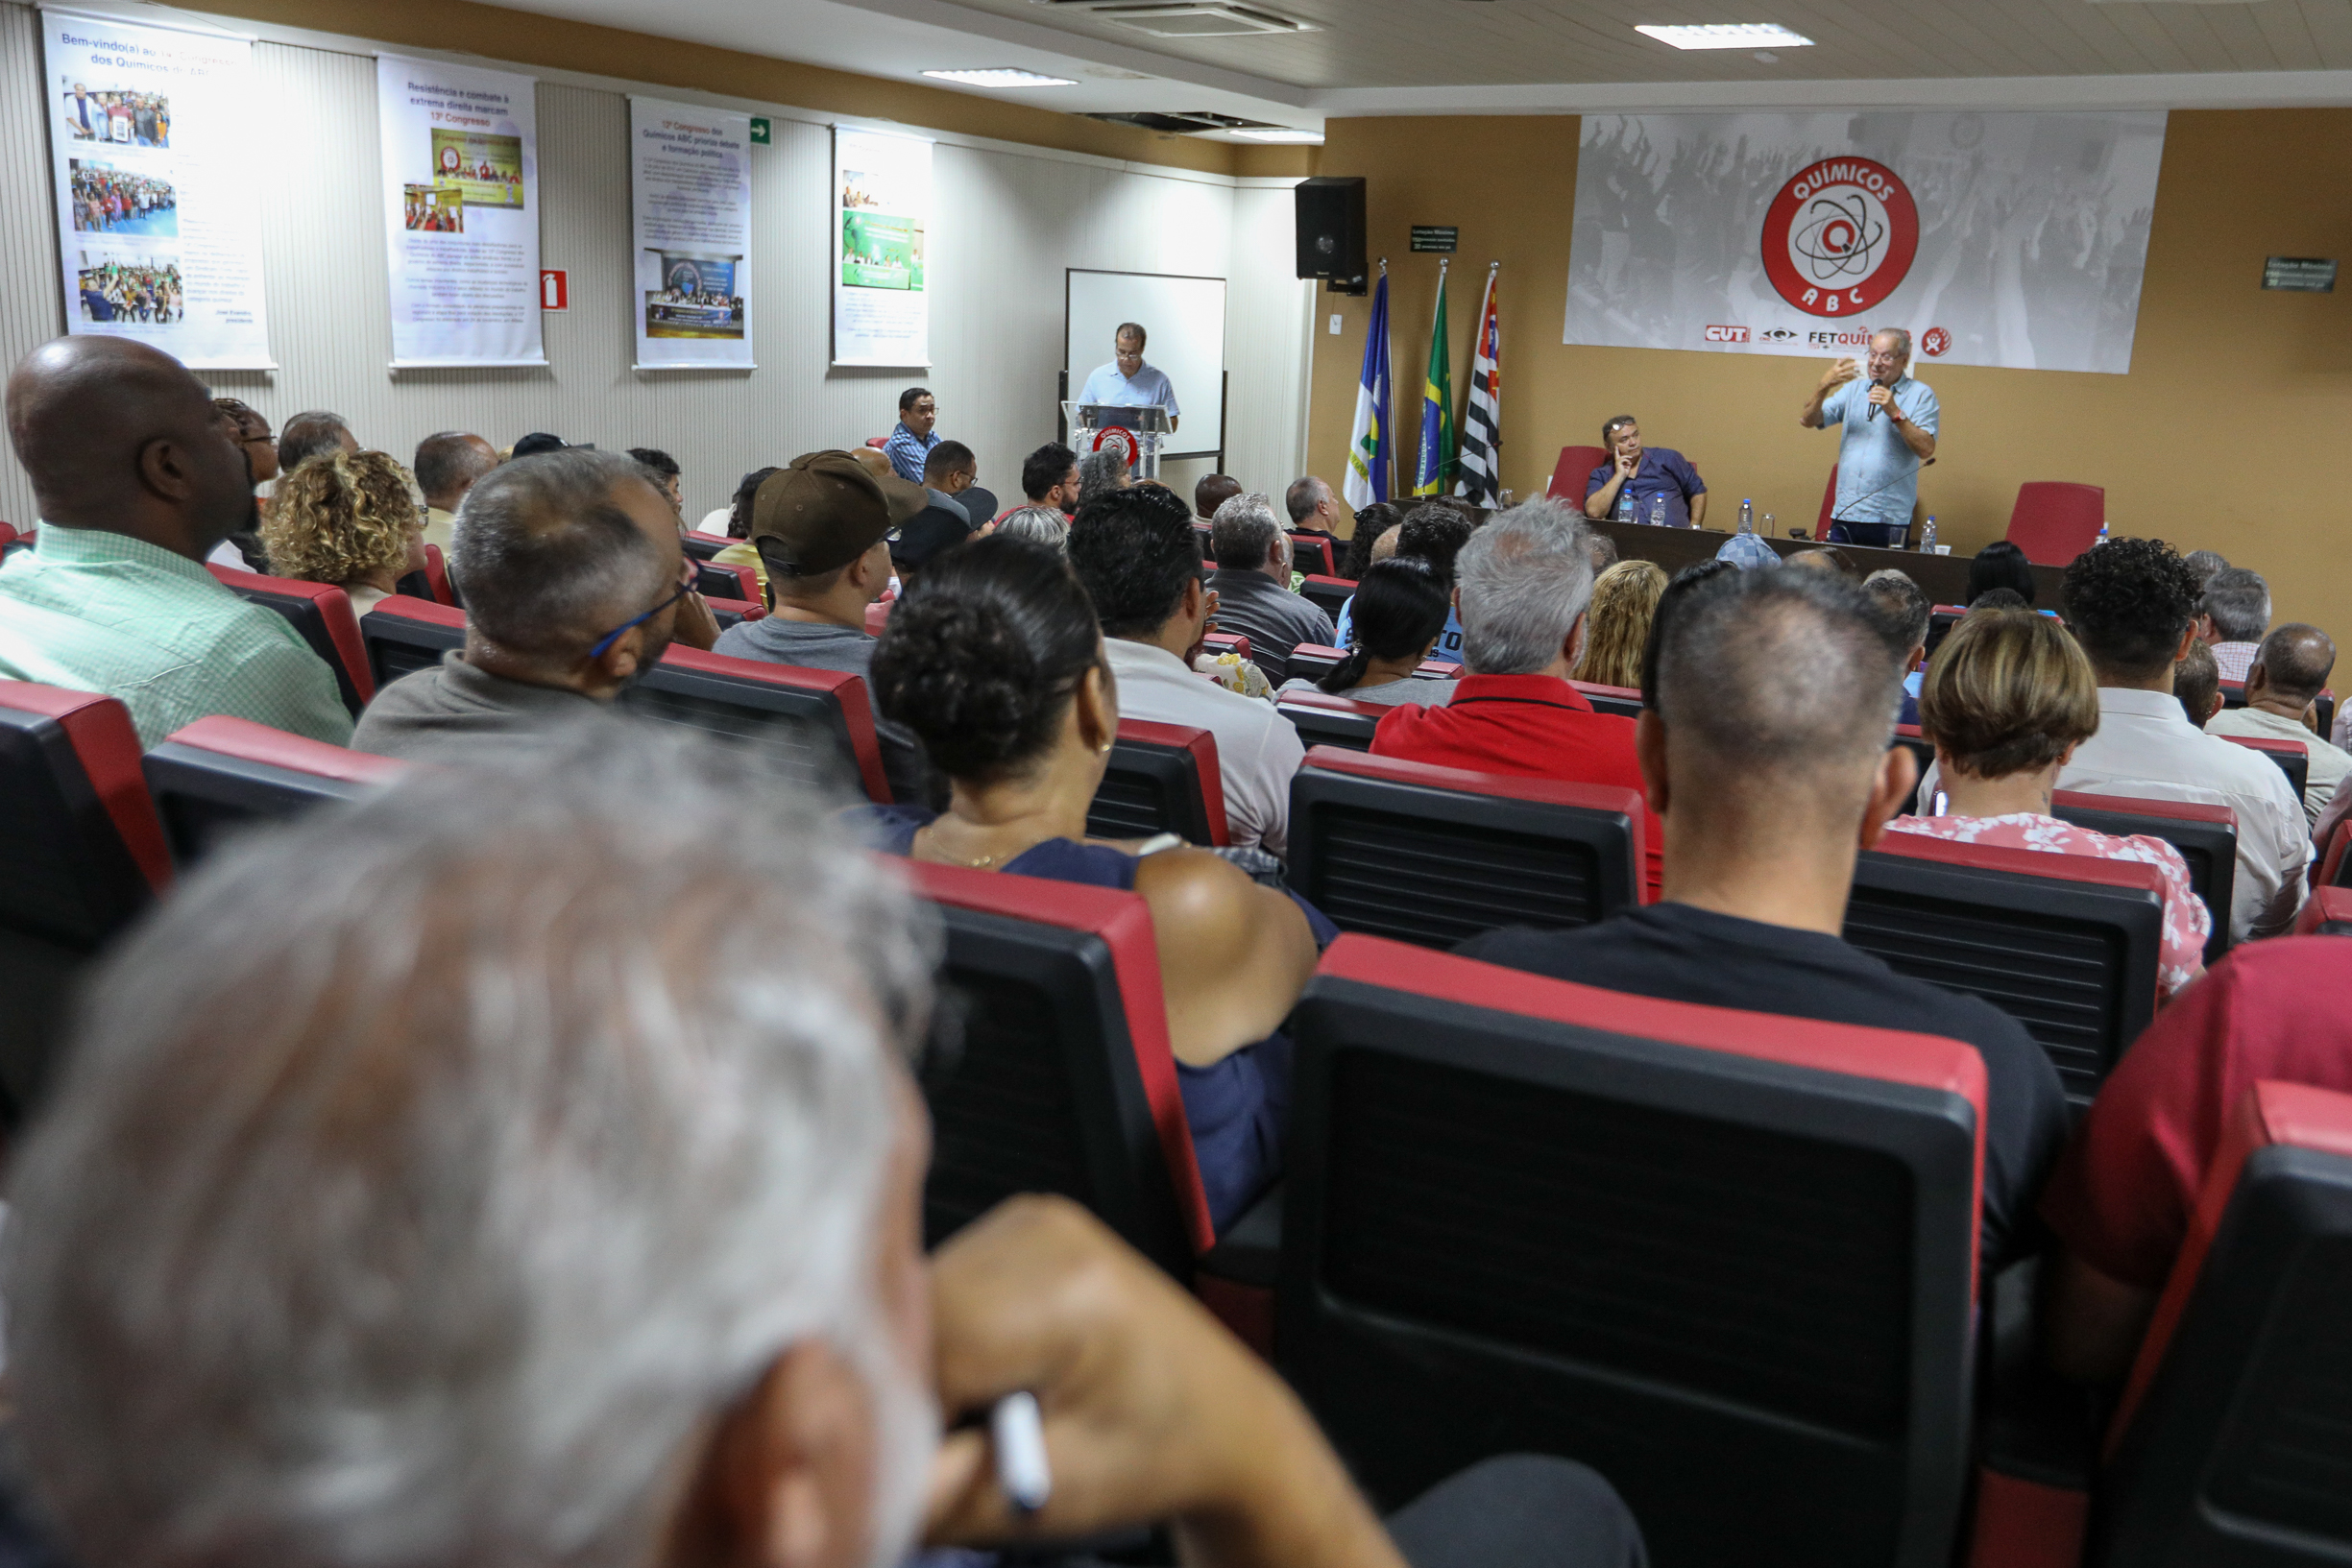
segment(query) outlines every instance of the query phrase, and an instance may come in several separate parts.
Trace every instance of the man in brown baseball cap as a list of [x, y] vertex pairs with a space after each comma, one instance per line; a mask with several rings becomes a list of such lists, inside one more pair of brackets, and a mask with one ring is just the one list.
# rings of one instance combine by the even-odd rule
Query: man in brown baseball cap
[[[724, 655], [867, 677], [875, 639], [865, 631], [865, 613], [885, 592], [891, 578], [890, 536], [898, 524], [923, 511], [928, 499], [922, 488], [893, 475], [878, 476], [847, 450], [825, 450], [804, 454], [762, 482], [753, 502], [750, 537], [765, 567], [774, 610], [763, 620], [742, 622], [721, 635], [714, 651]], [[876, 717], [885, 768], [898, 801], [920, 802], [925, 762], [913, 736]]]

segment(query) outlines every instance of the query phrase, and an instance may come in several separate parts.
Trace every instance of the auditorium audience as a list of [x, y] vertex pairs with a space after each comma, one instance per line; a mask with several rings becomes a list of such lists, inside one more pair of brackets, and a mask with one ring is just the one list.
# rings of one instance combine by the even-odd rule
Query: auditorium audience
[[[924, 1257], [925, 1119], [907, 1068], [926, 1031], [935, 937], [896, 881], [745, 754], [663, 733], [593, 726], [547, 752], [458, 771], [418, 770], [379, 796], [261, 836], [188, 883], [107, 971], [53, 1103], [12, 1170], [7, 1277], [12, 1445], [73, 1562], [753, 1564], [834, 1568], [902, 1561], [927, 1524], [941, 1541], [1061, 1537], [1165, 1519], [1202, 1568], [1402, 1568], [1402, 1559], [1294, 1394], [1187, 1293], [1066, 1199], [1017, 1198]], [[1556, 1562], [1563, 1529], [1625, 1568], [1642, 1556], [1630, 1517], [1591, 1472], [1555, 1464], [1566, 1486], [1498, 1564]], [[1000, 1491], [983, 1416], [1013, 1388], [1036, 1395], [1054, 1465], [1050, 1501], [1026, 1517]], [[1525, 1503], [1470, 1471], [1398, 1518], [1397, 1533], [1474, 1538]], [[1196, 934], [1222, 980], [1258, 961], [1224, 930]], [[1297, 925], [1286, 903], [1209, 864], [1201, 880]], [[1241, 986], [1169, 992], [1187, 1017], [1230, 1006]], [[1305, 975], [1294, 929], [1280, 957]]]
[[[1564, 502], [1539, 497], [1496, 516], [1461, 546], [1457, 598], [1464, 630], [1465, 672], [1444, 706], [1403, 705], [1381, 720], [1370, 749], [1376, 755], [1477, 771], [1642, 789], [1631, 718], [1598, 713], [1566, 678], [1584, 653], [1592, 579], [1581, 516]], [[1652, 897], [1660, 885], [1661, 840], [1654, 816], [1644, 822], [1645, 886]]]
[[995, 531], [998, 535], [1045, 545], [1065, 554], [1069, 519], [1055, 504], [1033, 504], [1015, 509], [997, 524]]
[[2190, 723], [2200, 730], [2224, 708], [2219, 668], [2210, 647], [2200, 640], [2192, 639], [2186, 654], [2174, 668], [2172, 690]]
[[7, 379], [6, 413], [12, 446], [28, 478], [41, 521], [35, 546], [0, 559], [0, 676], [110, 695], [124, 703], [142, 746], [151, 747], [200, 717], [228, 713], [323, 741], [347, 742], [352, 728], [333, 673], [282, 616], [241, 599], [213, 578], [203, 562], [231, 533], [255, 528], [258, 516], [247, 458], [203, 386], [173, 358], [131, 339], [92, 335], [59, 338], [26, 354]]
[[1217, 596], [1216, 619], [1219, 631], [1244, 635], [1249, 639], [1252, 661], [1276, 687], [1287, 679], [1291, 651], [1301, 643], [1335, 646], [1337, 636], [1332, 620], [1321, 608], [1290, 590], [1294, 544], [1275, 518], [1271, 500], [1263, 495], [1237, 495], [1222, 502], [1214, 517], [1210, 543], [1217, 566], [1209, 585]]
[[1705, 583], [1739, 569], [1718, 558], [1692, 564], [1676, 573], [1661, 596], [1652, 614], [1651, 623], [1642, 655], [1639, 683], [1643, 708], [1655, 711], [1659, 706], [1657, 679], [1659, 656], [1666, 625], [1678, 609]]
[[1368, 569], [1351, 602], [1356, 609], [1347, 657], [1319, 681], [1294, 677], [1281, 688], [1285, 691], [1311, 689], [1356, 701], [1385, 705], [1442, 703], [1449, 699], [1457, 682], [1416, 679], [1413, 672], [1429, 657], [1449, 613], [1448, 591], [1425, 562], [1407, 558], [1383, 562]]
[[362, 446], [342, 416], [321, 410], [300, 413], [288, 421], [279, 433], [277, 453], [279, 470], [288, 473], [311, 458], [337, 449], [350, 453], [359, 451]]
[[1031, 505], [1053, 507], [1066, 517], [1075, 511], [1078, 503], [1079, 484], [1077, 457], [1070, 448], [1058, 443], [1048, 443], [1030, 454], [1023, 463], [1022, 479], [1024, 496]]
[[905, 389], [898, 398], [899, 420], [882, 449], [898, 476], [911, 482], [923, 483], [928, 455], [940, 442], [934, 431], [937, 416], [936, 397], [928, 389], [917, 386]]
[[1204, 476], [1195, 485], [1193, 499], [1194, 513], [1198, 522], [1213, 524], [1219, 508], [1233, 497], [1244, 494], [1244, 488], [1238, 480], [1223, 473], [1213, 473]]
[[2005, 587], [1996, 587], [1973, 596], [1965, 608], [1971, 612], [1981, 610], [2012, 610], [2031, 608], [2030, 600], [2013, 589]]
[[427, 504], [425, 542], [440, 547], [446, 558], [452, 553], [454, 518], [471, 487], [499, 464], [497, 452], [485, 438], [466, 432], [444, 431], [424, 439], [414, 451], [413, 473]]
[[642, 464], [659, 478], [661, 486], [683, 523], [682, 470], [673, 456], [662, 449], [646, 447], [627, 448], [627, 455]]
[[1834, 545], [1825, 544], [1797, 551], [1783, 559], [1783, 565], [1804, 569], [1817, 569], [1832, 572], [1854, 582], [1859, 582], [1861, 575], [1849, 558]]
[[2345, 777], [2352, 774], [2352, 755], [2317, 736], [2305, 721], [2326, 686], [2336, 659], [2336, 644], [2320, 628], [2303, 623], [2289, 623], [2272, 630], [2261, 642], [2245, 680], [2245, 707], [2217, 712], [2202, 726], [2208, 735], [2288, 740], [2303, 746], [2308, 758], [2307, 786], [2302, 800], [2307, 817], [2314, 825]]
[[[1285, 492], [1284, 504], [1292, 532], [1321, 534], [1329, 541], [1336, 560], [1339, 539], [1335, 528], [1347, 509], [1322, 479], [1313, 475], [1304, 475], [1292, 482]], [[1362, 526], [1360, 512], [1356, 525], [1360, 530]]]
[[[244, 455], [256, 500], [256, 517], [265, 520], [271, 508], [279, 472], [275, 440], [266, 418], [240, 399], [215, 397], [211, 403], [230, 428], [232, 438]], [[256, 526], [237, 529], [207, 558], [208, 563], [268, 575], [271, 567]]]
[[2112, 539], [2080, 555], [2068, 568], [2065, 580], [2065, 615], [2098, 678], [2100, 716], [2097, 734], [2083, 742], [2058, 780], [2059, 789], [2228, 805], [2237, 812], [2238, 847], [2231, 921], [2232, 940], [2277, 934], [2290, 929], [2300, 904], [2309, 854], [2308, 821], [2280, 769], [2267, 757], [2196, 731], [2172, 695], [2173, 669], [2196, 636], [2199, 607], [2193, 575], [2170, 546], [2157, 540]]
[[1132, 482], [1129, 466], [1124, 456], [1115, 449], [1105, 449], [1089, 455], [1079, 463], [1079, 483], [1078, 506], [1082, 509], [1087, 502], [1112, 491], [1128, 487]]
[[[725, 532], [732, 543], [710, 557], [715, 565], [752, 567], [764, 594], [769, 591], [765, 563], [750, 540], [754, 501], [761, 487], [768, 477], [782, 470], [772, 466], [754, 470], [742, 475], [726, 510]], [[895, 478], [885, 459], [879, 465]]]
[[2191, 1225], [2209, 1169], [2233, 1111], [2258, 1080], [2278, 1080], [2352, 1093], [2352, 972], [2341, 936], [2291, 936], [2238, 947], [2165, 1008], [2115, 1065], [2053, 1175], [2041, 1208], [2061, 1245], [2051, 1265], [2044, 1315], [2045, 1345], [2053, 1367], [2081, 1383], [2115, 1384], [2126, 1374]]
[[1614, 540], [1608, 535], [1597, 530], [1588, 532], [1588, 552], [1596, 580], [1611, 567], [1619, 563], [1619, 553]]
[[[1916, 768], [1908, 749], [1888, 746], [1899, 686], [1896, 664], [1859, 590], [1832, 572], [1726, 573], [1690, 590], [1661, 616], [1656, 707], [1639, 718], [1640, 773], [1666, 832], [1664, 902], [1575, 930], [1509, 929], [1468, 939], [1457, 951], [1468, 956], [1591, 985], [1679, 1001], [1966, 1041], [1982, 1056], [1987, 1076], [1981, 1254], [1987, 1273], [2033, 1246], [2030, 1205], [2067, 1132], [2066, 1101], [2050, 1060], [2019, 1024], [1981, 1000], [1903, 977], [1841, 939], [1854, 865], [1913, 785]], [[1465, 603], [1482, 569], [1465, 558]], [[1468, 555], [1509, 523], [1509, 515], [1486, 528]], [[1481, 616], [1468, 617], [1473, 651], [1482, 643]]]
[[1265, 701], [1232, 692], [1198, 674], [1188, 662], [1200, 645], [1209, 610], [1189, 507], [1164, 487], [1147, 485], [1110, 491], [1082, 505], [1066, 541], [1070, 565], [1100, 618], [1121, 717], [1205, 729], [1214, 735], [1230, 843], [1281, 856], [1286, 848], [1290, 784], [1305, 755], [1295, 727]]
[[[871, 664], [877, 641], [866, 630], [865, 610], [884, 597], [891, 579], [890, 545], [893, 498], [901, 509], [911, 508], [920, 491], [894, 476], [881, 482], [844, 450], [806, 453], [765, 480], [755, 496], [751, 542], [764, 562], [774, 608], [764, 619], [741, 621], [719, 635], [713, 651], [726, 656], [858, 675], [872, 692]], [[925, 799], [922, 753], [911, 732], [878, 716], [877, 736], [893, 800], [918, 803]]]
[[452, 567], [465, 588], [465, 647], [383, 688], [366, 710], [352, 743], [355, 749], [413, 760], [449, 763], [550, 745], [558, 725], [597, 712], [659, 659], [688, 615], [711, 616], [692, 591], [694, 573], [667, 501], [640, 465], [623, 455], [583, 447], [512, 460], [480, 481], [468, 497]]
[[[1446, 498], [1422, 503], [1408, 513], [1395, 532], [1392, 556], [1420, 560], [1431, 567], [1434, 575], [1451, 591], [1455, 580], [1457, 557], [1477, 527], [1471, 512]], [[1450, 612], [1434, 657], [1452, 663], [1464, 661], [1463, 625], [1458, 612]], [[1352, 600], [1343, 603], [1336, 629], [1338, 646], [1351, 645]], [[1373, 560], [1383, 559], [1375, 549]]]
[[1371, 565], [1394, 556], [1395, 545], [1395, 531], [1401, 522], [1401, 515], [1392, 503], [1372, 502], [1354, 513], [1354, 532], [1347, 542], [1347, 550], [1338, 574], [1350, 580], [1360, 580]]
[[1664, 569], [1649, 560], [1621, 561], [1601, 570], [1594, 581], [1584, 654], [1572, 673], [1572, 679], [1597, 685], [1630, 688], [1639, 687], [1642, 657], [1656, 608], [1669, 582]]
[[1752, 532], [1734, 532], [1718, 549], [1714, 559], [1742, 570], [1777, 568], [1782, 565], [1782, 558], [1759, 534]]
[[279, 577], [336, 585], [345, 591], [354, 615], [363, 615], [395, 591], [400, 577], [424, 568], [424, 524], [414, 499], [414, 480], [397, 461], [380, 451], [347, 454], [337, 451], [308, 462], [285, 477], [260, 537]]
[[[2309, 875], [2312, 885], [2316, 886], [2320, 876], [2327, 870], [2324, 859], [2339, 831], [2352, 816], [2352, 777], [2347, 777], [2340, 785], [2314, 827], [2315, 855]], [[2347, 845], [2346, 854], [2352, 854], [2352, 845]]]
[[2016, 593], [2024, 605], [2032, 606], [2038, 591], [2029, 560], [2021, 546], [2007, 540], [2000, 540], [1986, 545], [1971, 560], [1968, 571], [1967, 604], [1973, 609], [1988, 591], [2004, 589]]
[[1897, 721], [1902, 724], [1917, 724], [1928, 638], [1932, 616], [1928, 596], [1907, 574], [1891, 567], [1875, 571], [1862, 581], [1863, 591], [1872, 604], [1882, 630], [1898, 659], [1903, 674], [1903, 696]]
[[2206, 580], [2198, 602], [2197, 637], [2211, 645], [2223, 681], [2243, 684], [2269, 623], [2272, 603], [2267, 584], [2259, 574], [2245, 568], [2222, 567]]
[[541, 455], [571, 449], [573, 445], [549, 432], [539, 431], [528, 433], [518, 439], [508, 450], [509, 458]]
[[1937, 813], [1898, 817], [1890, 830], [1969, 843], [2137, 862], [2157, 867], [2165, 887], [2158, 987], [2168, 999], [2199, 974], [2212, 918], [2193, 888], [2187, 863], [2175, 846], [2150, 835], [2113, 836], [2073, 825], [2052, 815], [2051, 799], [2057, 778], [2074, 752], [2099, 726], [2099, 693], [2089, 662], [2071, 636], [2052, 620], [2025, 610], [1970, 615], [1940, 646], [1919, 706], [1923, 732], [1934, 743], [1943, 807]]
[[2219, 552], [2200, 548], [2186, 555], [2183, 560], [2194, 575], [2200, 594], [2215, 573], [2229, 567], [2230, 564]]
[[964, 519], [968, 530], [993, 521], [993, 512], [976, 517], [962, 496], [973, 489], [977, 478], [977, 459], [971, 448], [959, 442], [947, 441], [934, 444], [926, 458], [922, 479], [933, 506], [942, 508]]
[[[1151, 906], [1169, 1016], [1169, 1037], [1213, 1223], [1222, 1230], [1279, 1174], [1290, 1085], [1290, 1041], [1277, 1032], [1335, 929], [1288, 895], [1262, 887], [1208, 851], [1173, 846], [1147, 853], [1087, 840], [1086, 818], [1123, 716], [1092, 604], [1061, 556], [1016, 541], [983, 540], [955, 553], [921, 579], [892, 612], [873, 665], [883, 712], [913, 732], [954, 793], [945, 814], [903, 808], [873, 808], [879, 844], [891, 852], [956, 866], [1132, 889]], [[1081, 510], [1077, 540], [1104, 525], [1096, 506]]]

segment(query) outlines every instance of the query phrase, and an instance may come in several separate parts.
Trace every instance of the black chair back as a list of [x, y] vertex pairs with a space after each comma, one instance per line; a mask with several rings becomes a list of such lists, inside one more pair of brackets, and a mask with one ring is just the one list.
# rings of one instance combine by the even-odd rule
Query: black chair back
[[1229, 842], [1214, 736], [1204, 730], [1122, 718], [1106, 770], [1089, 809], [1088, 830], [1091, 836], [1136, 839], [1172, 832], [1195, 845], [1223, 845]]
[[2224, 806], [2063, 791], [2053, 793], [2052, 814], [2074, 825], [2118, 837], [2143, 833], [2169, 842], [2183, 855], [2193, 889], [2208, 909], [2212, 929], [2205, 951], [2205, 963], [2212, 965], [2231, 946], [2230, 920], [2234, 892], [2237, 834], [2235, 811]]

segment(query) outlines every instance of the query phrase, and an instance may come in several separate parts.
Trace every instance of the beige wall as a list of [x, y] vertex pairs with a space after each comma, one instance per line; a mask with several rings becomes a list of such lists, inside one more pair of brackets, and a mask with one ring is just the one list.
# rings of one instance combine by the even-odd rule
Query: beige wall
[[[2113, 529], [2219, 550], [2270, 580], [2277, 618], [2310, 620], [2352, 640], [2352, 275], [2335, 296], [2262, 293], [2258, 281], [2266, 254], [2352, 257], [2352, 110], [2176, 111], [2170, 122], [2130, 374], [2124, 375], [1922, 366], [1944, 409], [1941, 461], [1923, 479], [1923, 498], [1958, 554], [2001, 536], [2019, 482], [2063, 478], [2104, 485]], [[1487, 262], [1503, 261], [1504, 484], [1523, 495], [1540, 491], [1563, 444], [1593, 444], [1605, 417], [1634, 411], [1651, 443], [1680, 448], [1701, 467], [1721, 518], [1747, 495], [1787, 525], [1811, 524], [1834, 452], [1834, 436], [1800, 430], [1794, 419], [1825, 361], [1562, 345], [1579, 120], [1558, 116], [1372, 118], [1330, 121], [1315, 173], [1367, 176], [1370, 254], [1390, 257], [1398, 423], [1409, 450], [1434, 299], [1437, 257], [1407, 253], [1409, 224], [1459, 224], [1462, 240], [1448, 292], [1456, 396], [1466, 389], [1468, 347]], [[1336, 480], [1343, 468], [1370, 302], [1323, 294], [1317, 302], [1310, 462]], [[1342, 336], [1327, 335], [1332, 313], [1344, 316]]]

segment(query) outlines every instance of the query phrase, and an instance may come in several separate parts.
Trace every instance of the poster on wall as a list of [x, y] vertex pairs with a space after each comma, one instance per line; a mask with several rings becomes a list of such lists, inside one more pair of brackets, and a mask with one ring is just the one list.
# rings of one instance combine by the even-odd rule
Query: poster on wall
[[930, 209], [933, 142], [925, 138], [836, 125], [834, 132], [835, 235], [833, 364], [923, 368], [929, 366], [926, 233]]
[[630, 103], [636, 285], [631, 298], [638, 369], [755, 367], [747, 309], [750, 239], [749, 115], [632, 95]]
[[250, 42], [244, 38], [48, 11], [43, 12], [44, 84], [67, 331], [136, 338], [199, 370], [275, 370], [268, 347], [259, 232], [260, 182], [251, 178], [252, 114], [255, 101]]
[[377, 59], [379, 133], [383, 174], [394, 367], [544, 365], [539, 281], [539, 191], [537, 178], [534, 82], [526, 77], [474, 67], [386, 56]]
[[2144, 265], [2167, 123], [2163, 111], [1587, 115], [1579, 152], [1564, 343], [1768, 354], [1857, 356], [1872, 328], [1910, 329], [1916, 367], [1937, 362], [2122, 374], [2129, 370]]

